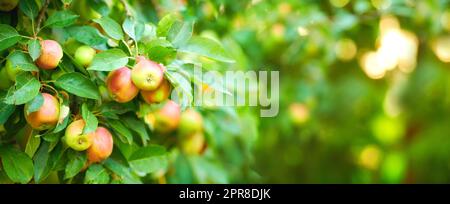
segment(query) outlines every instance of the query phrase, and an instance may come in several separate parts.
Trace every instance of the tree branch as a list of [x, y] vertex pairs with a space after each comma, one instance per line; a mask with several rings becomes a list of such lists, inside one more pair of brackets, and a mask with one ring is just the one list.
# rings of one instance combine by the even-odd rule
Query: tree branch
[[37, 26], [36, 24], [37, 31], [36, 35], [38, 34], [40, 30], [40, 26], [42, 22], [45, 15], [45, 13], [47, 9], [50, 2], [50, 0], [45, 0], [45, 2], [39, 13], [39, 15], [37, 21]]
[[127, 16], [132, 16], [133, 15], [129, 6], [127, 2], [125, 1], [127, 0], [120, 0], [123, 5], [124, 5], [126, 13], [127, 13]]

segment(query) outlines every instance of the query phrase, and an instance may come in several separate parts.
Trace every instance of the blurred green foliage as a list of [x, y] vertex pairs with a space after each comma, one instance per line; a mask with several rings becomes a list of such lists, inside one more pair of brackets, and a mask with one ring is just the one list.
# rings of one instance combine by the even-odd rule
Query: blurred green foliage
[[[449, 62], [450, 0], [429, 1], [409, 0], [339, 0], [237, 1], [211, 0], [207, 1], [190, 1], [187, 5], [178, 7], [175, 0], [172, 6], [165, 0], [168, 10], [180, 12], [196, 21], [196, 31], [222, 40], [229, 52], [237, 59], [237, 63], [225, 68], [232, 70], [280, 70], [280, 114], [273, 118], [260, 118], [256, 109], [246, 117], [257, 123], [258, 135], [252, 150], [253, 159], [251, 165], [258, 176], [236, 181], [287, 183], [450, 183], [450, 98]], [[393, 68], [383, 70], [381, 76], [371, 75], [364, 63], [364, 54], [374, 50], [381, 50], [383, 26], [382, 19], [396, 24], [402, 35], [413, 47], [396, 49], [402, 41], [388, 41], [388, 54], [409, 55], [407, 69], [400, 62]], [[302, 107], [295, 112], [292, 104]], [[379, 59], [382, 63], [388, 61], [388, 57]], [[382, 69], [381, 65], [372, 69]], [[213, 134], [221, 134], [219, 130]]]

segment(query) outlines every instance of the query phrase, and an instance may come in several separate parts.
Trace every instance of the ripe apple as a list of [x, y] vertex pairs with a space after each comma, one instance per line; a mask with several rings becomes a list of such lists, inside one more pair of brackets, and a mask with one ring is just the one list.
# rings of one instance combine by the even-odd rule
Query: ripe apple
[[39, 57], [36, 61], [36, 63], [40, 68], [49, 70], [51, 69], [55, 69], [58, 65], [63, 56], [63, 52], [61, 47], [58, 42], [57, 42], [53, 40], [44, 40], [40, 42], [41, 46], [41, 53]]
[[113, 99], [114, 100], [120, 103], [125, 103], [130, 101], [135, 97], [136, 97], [139, 92], [139, 90], [132, 81], [131, 79], [131, 75], [132, 71], [126, 67], [122, 67], [109, 73], [108, 77], [106, 82], [108, 90], [110, 93]]
[[204, 136], [202, 132], [197, 132], [188, 136], [185, 136], [180, 139], [181, 147], [182, 152], [189, 155], [198, 155], [202, 153], [206, 146], [206, 144]]
[[33, 129], [40, 130], [44, 130], [49, 129], [55, 127], [58, 121], [59, 117], [60, 110], [60, 106], [59, 102], [57, 98], [47, 93], [42, 93], [42, 95], [44, 99], [44, 101], [42, 105], [39, 109], [38, 111], [27, 114], [28, 106], [28, 104], [25, 105], [25, 118], [28, 123]]
[[65, 143], [71, 148], [77, 151], [83, 151], [89, 148], [92, 144], [92, 136], [94, 132], [87, 134], [83, 134], [83, 132], [85, 125], [85, 121], [81, 119], [72, 122], [66, 129], [64, 139]]
[[100, 162], [104, 160], [110, 156], [113, 150], [113, 139], [111, 133], [106, 128], [102, 127], [98, 127], [95, 132], [95, 134], [92, 134], [92, 145], [87, 149], [88, 161], [89, 163], [93, 163]]
[[171, 86], [169, 82], [165, 79], [161, 82], [161, 83], [159, 87], [155, 90], [151, 91], [146, 91], [142, 90], [140, 91], [141, 95], [145, 102], [150, 103], [148, 104], [155, 103], [159, 103], [165, 100], [169, 97], [171, 89]]
[[179, 130], [180, 135], [189, 135], [193, 134], [197, 132], [201, 132], [203, 128], [203, 119], [200, 113], [198, 112], [194, 109], [188, 109], [182, 113], [180, 118], [180, 122], [178, 132]]
[[9, 78], [7, 73], [7, 69], [5, 68], [4, 68], [0, 70], [0, 90], [5, 90], [9, 88], [9, 87], [13, 85], [13, 83]]
[[82, 46], [81, 46], [75, 51], [74, 58], [77, 63], [85, 67], [89, 66], [91, 63], [97, 51], [89, 46], [84, 45]]
[[176, 103], [174, 101], [168, 100], [164, 105], [162, 108], [155, 112], [155, 129], [157, 132], [164, 133], [168, 133], [173, 131], [178, 127], [180, 119], [181, 111], [180, 106]]
[[137, 87], [142, 90], [149, 91], [155, 90], [161, 83], [163, 81], [163, 77], [164, 75], [162, 66], [159, 64], [150, 60], [141, 57], [137, 59], [137, 63], [134, 67], [132, 71], [131, 76], [132, 80]]
[[13, 10], [17, 5], [19, 1], [20, 0], [1, 0], [0, 3], [0, 11], [7, 11], [5, 12]]

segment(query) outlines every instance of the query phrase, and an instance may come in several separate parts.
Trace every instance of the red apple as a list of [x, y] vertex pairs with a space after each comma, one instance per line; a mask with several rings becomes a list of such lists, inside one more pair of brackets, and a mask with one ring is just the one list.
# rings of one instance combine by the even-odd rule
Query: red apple
[[181, 111], [180, 106], [176, 103], [174, 101], [168, 100], [161, 109], [156, 112], [155, 113], [155, 130], [161, 133], [168, 133], [174, 131], [178, 127], [180, 119]]
[[113, 99], [114, 100], [120, 103], [125, 103], [130, 101], [135, 97], [136, 97], [139, 92], [138, 88], [134, 84], [131, 79], [131, 70], [126, 67], [122, 67], [109, 73], [106, 83], [108, 90], [110, 93]]
[[88, 160], [89, 163], [95, 163], [100, 162], [104, 160], [110, 156], [113, 150], [113, 139], [111, 133], [106, 128], [102, 127], [98, 127], [95, 132], [95, 134], [92, 134], [92, 145], [88, 148], [87, 152]]
[[142, 90], [140, 91], [141, 95], [145, 102], [150, 103], [148, 104], [155, 103], [159, 103], [165, 100], [169, 97], [171, 89], [171, 86], [169, 82], [165, 79], [164, 79], [160, 85], [156, 90], [150, 91], [146, 91]]
[[63, 52], [61, 47], [58, 42], [57, 42], [53, 40], [44, 40], [40, 42], [41, 46], [41, 52], [39, 57], [36, 61], [36, 63], [40, 68], [49, 70], [50, 69], [55, 69], [58, 65], [63, 56]]
[[42, 93], [42, 95], [44, 99], [44, 101], [41, 107], [37, 111], [27, 114], [28, 106], [28, 104], [25, 105], [25, 118], [32, 128], [38, 130], [44, 130], [49, 129], [55, 127], [58, 121], [59, 117], [60, 110], [60, 106], [59, 102], [57, 98], [47, 93]]

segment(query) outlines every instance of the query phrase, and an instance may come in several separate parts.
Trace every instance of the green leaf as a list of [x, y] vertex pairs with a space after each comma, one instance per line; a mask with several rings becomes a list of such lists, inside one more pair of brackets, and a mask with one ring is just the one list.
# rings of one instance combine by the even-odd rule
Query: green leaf
[[175, 13], [171, 13], [166, 15], [159, 21], [157, 28], [157, 36], [160, 37], [164, 37], [168, 36], [169, 31], [174, 23], [178, 21], [179, 22], [181, 21], [180, 17]]
[[43, 143], [38, 150], [34, 156], [34, 168], [35, 166], [34, 173], [34, 179], [36, 183], [38, 183], [47, 177], [47, 176], [50, 172], [50, 168], [47, 164], [49, 157], [48, 151], [49, 147], [49, 145], [47, 142], [43, 142]]
[[67, 30], [71, 37], [72, 37], [76, 40], [87, 45], [94, 46], [106, 43], [107, 39], [95, 28], [90, 26], [74, 26], [67, 28]]
[[85, 126], [83, 132], [83, 134], [87, 134], [93, 132], [97, 129], [98, 123], [98, 121], [94, 114], [90, 111], [89, 110], [85, 102], [82, 106], [81, 110], [82, 112], [82, 117], [85, 122]]
[[192, 53], [211, 58], [220, 61], [230, 63], [234, 63], [235, 61], [227, 54], [222, 46], [217, 42], [211, 39], [202, 37], [192, 37], [190, 40], [179, 48], [179, 51], [188, 53]]
[[35, 153], [38, 149], [41, 141], [40, 137], [33, 134], [29, 137], [29, 138], [25, 148], [25, 153], [31, 158], [33, 157]]
[[49, 17], [46, 21], [44, 25], [45, 27], [60, 28], [66, 27], [73, 24], [77, 19], [79, 16], [68, 10], [64, 10], [62, 11], [57, 11], [50, 16]]
[[113, 129], [117, 134], [120, 140], [125, 143], [132, 144], [133, 140], [133, 136], [129, 129], [125, 126], [118, 120], [108, 120], [108, 123]]
[[38, 6], [34, 0], [20, 0], [19, 7], [20, 10], [32, 20], [37, 17], [39, 10]]
[[110, 158], [104, 162], [105, 167], [107, 168], [113, 172], [122, 179], [124, 183], [133, 184], [140, 184], [142, 183], [137, 176], [132, 173], [129, 168], [117, 162]]
[[11, 115], [13, 112], [14, 114], [15, 108], [17, 106], [10, 104], [6, 104], [1, 101], [0, 102], [0, 125], [3, 125], [8, 119]]
[[72, 0], [62, 0], [62, 4], [63, 3], [67, 5], [71, 4], [72, 2]]
[[112, 71], [119, 68], [124, 67], [128, 62], [128, 57], [122, 50], [118, 49], [110, 49], [96, 54], [92, 62], [91, 66], [87, 68], [88, 70], [107, 71]]
[[123, 23], [122, 25], [123, 29], [127, 35], [131, 38], [136, 41], [139, 41], [143, 34], [145, 29], [145, 24], [141, 23], [142, 22], [137, 21], [131, 17], [127, 17]]
[[105, 117], [113, 119], [119, 119], [119, 117], [117, 115], [123, 114], [127, 112], [133, 111], [134, 109], [128, 105], [129, 103], [124, 104], [115, 102], [109, 102], [101, 105], [100, 110], [102, 115]]
[[84, 181], [85, 184], [105, 184], [109, 183], [110, 179], [109, 175], [106, 169], [101, 165], [97, 164], [94, 164], [90, 166], [86, 172], [85, 178]]
[[33, 175], [33, 165], [32, 161], [28, 155], [21, 151], [12, 147], [8, 147], [2, 146], [0, 149], [0, 156], [1, 154], [3, 168], [7, 175], [12, 181], [17, 182], [24, 184], [29, 182]]
[[183, 109], [188, 106], [190, 105], [193, 100], [192, 87], [190, 80], [188, 79], [179, 72], [174, 72], [171, 70], [166, 70], [165, 74], [170, 82], [173, 86], [173, 95], [178, 97], [171, 99], [173, 100], [179, 104], [182, 108]]
[[103, 17], [99, 19], [95, 19], [94, 22], [98, 23], [109, 36], [114, 39], [119, 40], [123, 39], [123, 32], [121, 27], [117, 22], [110, 18], [106, 16]]
[[[52, 170], [54, 170], [57, 165], [60, 164], [61, 158], [62, 158], [64, 154], [65, 148], [63, 148], [63, 145], [57, 145], [54, 147], [51, 146], [51, 144], [55, 144], [57, 143], [53, 143], [43, 142], [34, 157], [34, 167], [35, 165], [34, 174], [34, 179], [36, 183], [40, 183], [40, 182], [48, 177]], [[62, 171], [65, 168], [61, 168]]]
[[7, 58], [12, 67], [16, 67], [22, 70], [27, 71], [39, 71], [39, 70], [33, 62], [31, 57], [23, 52], [21, 51], [15, 50], [17, 51], [12, 52]]
[[57, 133], [63, 130], [67, 126], [69, 119], [70, 114], [69, 101], [64, 97], [59, 97], [63, 100], [62, 101], [60, 104], [60, 113], [58, 122], [56, 127], [54, 128], [53, 133]]
[[40, 83], [31, 73], [27, 72], [22, 72], [17, 75], [16, 80], [15, 86], [10, 88], [8, 92], [7, 96], [4, 100], [5, 103], [19, 105], [24, 104], [34, 99], [39, 93], [41, 85]]
[[12, 27], [8, 25], [4, 24], [0, 24], [0, 51], [2, 51], [16, 44], [20, 39], [21, 38], [18, 32]]
[[145, 147], [147, 144], [147, 142], [150, 138], [147, 132], [145, 123], [141, 120], [136, 119], [138, 118], [128, 116], [123, 118], [123, 121], [127, 127], [132, 127], [131, 130], [132, 130], [138, 134], [141, 137], [142, 143]]
[[79, 73], [73, 72], [75, 73], [67, 73], [56, 79], [55, 85], [77, 96], [92, 99], [100, 100], [100, 95], [96, 86], [92, 81], [83, 75]]
[[40, 41], [36, 39], [34, 40], [30, 40], [28, 44], [28, 50], [31, 57], [34, 62], [37, 58], [39, 58], [41, 50], [41, 46], [39, 42]]
[[158, 38], [152, 40], [148, 43], [147, 43], [145, 47], [146, 47], [145, 51], [149, 58], [153, 60], [154, 61], [162, 63], [167, 64], [171, 61], [176, 58], [176, 54], [177, 54], [176, 50], [172, 45], [170, 42], [165, 39]]
[[39, 93], [34, 99], [28, 102], [26, 113], [27, 115], [34, 112], [38, 111], [41, 106], [43, 105], [44, 101], [44, 99], [41, 93]]
[[193, 31], [194, 22], [190, 21], [188, 22], [174, 22], [168, 33], [167, 38], [171, 41], [173, 45], [177, 48], [181, 47], [184, 44], [191, 38]]
[[69, 151], [67, 155], [68, 155], [68, 162], [65, 168], [64, 180], [65, 179], [71, 178], [73, 177], [79, 173], [86, 163], [87, 161], [87, 157], [85, 153], [83, 152]]
[[168, 164], [167, 152], [164, 147], [155, 145], [151, 145], [146, 147], [142, 147], [132, 154], [128, 160], [131, 168], [139, 175], [144, 176], [149, 173], [155, 172], [159, 170], [167, 168]]

